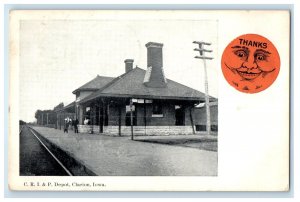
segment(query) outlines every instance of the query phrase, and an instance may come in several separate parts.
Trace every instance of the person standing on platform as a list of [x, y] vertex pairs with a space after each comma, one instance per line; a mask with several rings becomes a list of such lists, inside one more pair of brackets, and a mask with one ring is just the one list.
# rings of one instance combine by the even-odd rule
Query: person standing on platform
[[69, 124], [70, 124], [68, 116], [65, 120], [64, 125], [64, 133], [68, 133]]
[[74, 129], [75, 133], [78, 133], [78, 126], [79, 122], [77, 118], [75, 119], [73, 125], [74, 123]]

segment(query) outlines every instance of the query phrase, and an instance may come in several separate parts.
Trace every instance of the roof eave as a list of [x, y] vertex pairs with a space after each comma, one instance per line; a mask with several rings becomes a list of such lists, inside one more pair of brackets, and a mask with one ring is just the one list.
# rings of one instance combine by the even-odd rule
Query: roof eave
[[80, 91], [96, 91], [100, 89], [96, 88], [83, 88], [81, 89], [77, 89], [72, 92], [74, 94], [75, 94]]
[[204, 103], [205, 99], [204, 97], [187, 97], [169, 96], [162, 96], [144, 95], [124, 94], [107, 94], [104, 93], [100, 94], [95, 97], [87, 99], [84, 99], [78, 102], [81, 104], [97, 99], [101, 97], [105, 97], [120, 98], [128, 98], [145, 99], [157, 99], [174, 100], [183, 100], [199, 102], [199, 101]]

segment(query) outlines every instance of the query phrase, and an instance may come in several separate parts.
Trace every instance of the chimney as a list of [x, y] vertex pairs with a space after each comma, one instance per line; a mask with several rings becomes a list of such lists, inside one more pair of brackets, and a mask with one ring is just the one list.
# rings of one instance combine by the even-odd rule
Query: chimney
[[125, 71], [126, 73], [131, 70], [133, 69], [133, 64], [134, 60], [132, 59], [127, 59], [123, 62], [125, 62]]
[[150, 42], [145, 45], [147, 49], [147, 70], [144, 79], [144, 85], [148, 87], [161, 88], [162, 88], [166, 87], [167, 83], [163, 70], [163, 59], [162, 50], [163, 44], [161, 43]]

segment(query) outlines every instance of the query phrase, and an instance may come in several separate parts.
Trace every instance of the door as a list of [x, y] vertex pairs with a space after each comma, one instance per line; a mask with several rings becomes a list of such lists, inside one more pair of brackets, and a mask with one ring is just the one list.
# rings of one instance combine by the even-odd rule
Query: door
[[185, 124], [185, 110], [183, 106], [181, 105], [175, 105], [175, 118], [176, 120], [175, 125], [180, 126], [186, 125]]

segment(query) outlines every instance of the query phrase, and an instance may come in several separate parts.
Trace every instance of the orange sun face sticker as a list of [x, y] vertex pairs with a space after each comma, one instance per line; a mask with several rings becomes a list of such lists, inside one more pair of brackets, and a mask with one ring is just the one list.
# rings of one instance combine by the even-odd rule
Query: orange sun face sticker
[[223, 53], [221, 62], [222, 70], [225, 78], [229, 84], [238, 90], [242, 92], [249, 93], [257, 93], [264, 90], [270, 86], [276, 79], [278, 75], [280, 67], [280, 58], [277, 50], [273, 44], [267, 39], [259, 35], [253, 34], [247, 34], [238, 37], [231, 42], [225, 49]]

